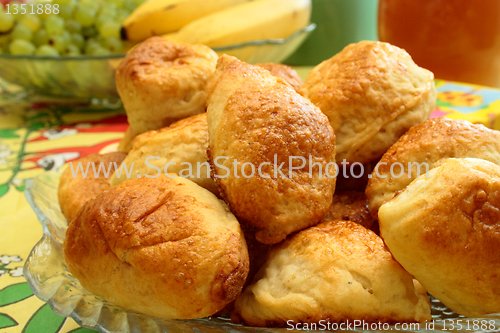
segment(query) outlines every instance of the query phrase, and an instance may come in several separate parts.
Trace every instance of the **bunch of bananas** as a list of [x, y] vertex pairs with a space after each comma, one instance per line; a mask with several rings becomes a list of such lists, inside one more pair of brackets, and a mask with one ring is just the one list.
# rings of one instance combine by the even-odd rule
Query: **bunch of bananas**
[[140, 42], [151, 36], [160, 35], [170, 39], [184, 42], [204, 44], [210, 47], [226, 46], [253, 40], [288, 37], [295, 31], [309, 25], [311, 10], [311, 0], [150, 0], [138, 7], [124, 22], [122, 30], [122, 38], [132, 42]]

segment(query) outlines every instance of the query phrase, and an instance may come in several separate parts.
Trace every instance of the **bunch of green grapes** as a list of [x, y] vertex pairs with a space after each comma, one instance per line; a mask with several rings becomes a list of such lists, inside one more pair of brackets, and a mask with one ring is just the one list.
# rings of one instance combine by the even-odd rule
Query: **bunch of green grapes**
[[123, 22], [135, 8], [146, 0], [57, 0], [49, 1], [39, 0], [11, 1], [5, 2], [0, 0], [0, 53], [6, 53], [14, 55], [65, 56], [77, 56], [82, 54], [93, 55], [104, 55], [124, 52], [131, 47], [120, 39], [120, 30]]

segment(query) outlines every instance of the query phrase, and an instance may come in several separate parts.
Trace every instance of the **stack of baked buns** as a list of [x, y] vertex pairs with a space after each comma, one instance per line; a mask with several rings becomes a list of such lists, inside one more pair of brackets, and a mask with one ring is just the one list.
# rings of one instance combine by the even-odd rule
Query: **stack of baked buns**
[[[116, 161], [133, 167], [129, 175], [115, 173], [109, 179], [72, 177], [68, 169], [62, 175], [59, 190], [60, 206], [69, 223], [63, 251], [67, 267], [86, 289], [114, 304], [155, 317], [169, 319], [201, 318], [229, 311], [233, 322], [254, 326], [283, 327], [292, 323], [345, 322], [351, 320], [380, 323], [424, 322], [432, 319], [428, 292], [460, 315], [477, 316], [500, 311], [500, 194], [500, 133], [465, 121], [429, 117], [435, 106], [436, 94], [433, 73], [417, 66], [405, 51], [386, 43], [365, 41], [347, 46], [343, 51], [315, 67], [303, 83], [293, 68], [276, 64], [250, 65], [228, 55], [218, 57], [208, 46], [184, 44], [153, 37], [134, 48], [121, 63], [116, 74], [117, 87], [126, 110], [130, 126], [116, 154], [85, 156], [84, 162]], [[346, 174], [357, 168], [374, 171], [347, 181]], [[427, 163], [429, 171], [418, 176], [417, 163]]]

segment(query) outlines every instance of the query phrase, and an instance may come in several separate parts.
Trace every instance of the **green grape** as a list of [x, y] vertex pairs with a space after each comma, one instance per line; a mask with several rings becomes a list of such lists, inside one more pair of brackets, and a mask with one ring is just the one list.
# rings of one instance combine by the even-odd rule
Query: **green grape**
[[56, 15], [55, 15], [48, 17], [45, 23], [45, 28], [48, 34], [51, 35], [61, 35], [64, 30], [65, 23], [63, 18], [60, 17]]
[[102, 36], [98, 35], [99, 36], [94, 37], [94, 41], [98, 43], [100, 46], [105, 48], [105, 40]]
[[85, 42], [84, 37], [80, 34], [76, 33], [72, 33], [71, 36], [71, 44], [76, 45], [79, 49], [83, 49]]
[[91, 26], [94, 22], [96, 12], [93, 8], [80, 4], [76, 10], [74, 17], [82, 26], [83, 27], [87, 27]]
[[99, 14], [99, 15], [108, 16], [106, 17], [111, 17], [113, 19], [115, 18], [117, 14], [117, 10], [101, 10]]
[[0, 47], [4, 47], [8, 45], [9, 44], [11, 40], [11, 36], [8, 34], [0, 34]]
[[74, 0], [53, 0], [54, 5], [55, 4], [64, 5], [75, 5], [76, 1]]
[[100, 46], [99, 47], [93, 48], [92, 48], [88, 54], [93, 55], [109, 55], [110, 53], [110, 51]]
[[128, 10], [123, 8], [119, 8], [116, 15], [115, 20], [120, 23], [123, 23], [128, 16], [129, 16], [131, 12]]
[[90, 8], [95, 12], [97, 12], [99, 9], [100, 5], [98, 1], [92, 0], [80, 0], [79, 3], [79, 7], [82, 6], [84, 6]]
[[[59, 14], [48, 13], [34, 14], [18, 16], [5, 14], [0, 0], [0, 48], [9, 53], [26, 54], [34, 54], [44, 56], [70, 55], [77, 56], [81, 54], [102, 55], [113, 53], [120, 53], [130, 46], [120, 39], [120, 31], [122, 23], [136, 7], [146, 0], [50, 0], [51, 5], [58, 4]], [[46, 4], [45, 0], [15, 0], [9, 3], [11, 14], [13, 10], [13, 4], [18, 4], [18, 12], [21, 12], [21, 2], [27, 4], [26, 10], [29, 14], [31, 10], [30, 4], [34, 3], [35, 13], [37, 4]], [[2, 32], [11, 32], [6, 37], [2, 36]], [[19, 41], [23, 39], [26, 43]]]
[[26, 40], [22, 39], [15, 39], [10, 43], [9, 48], [10, 54], [15, 55], [22, 55], [33, 54], [36, 48], [32, 43]]
[[72, 56], [77, 56], [81, 54], [80, 48], [77, 46], [73, 44], [68, 44], [64, 52], [65, 55]]
[[100, 8], [101, 13], [103, 11], [110, 10], [115, 11], [119, 8], [118, 7], [115, 3], [111, 2], [105, 2], [101, 4], [101, 10]]
[[33, 39], [33, 43], [38, 47], [40, 46], [48, 43], [48, 35], [45, 29], [40, 29], [34, 34]]
[[120, 8], [124, 7], [124, 0], [107, 0], [108, 3], [112, 3], [116, 5], [118, 7], [116, 8]]
[[96, 25], [97, 29], [101, 29], [100, 28], [104, 23], [113, 21], [114, 19], [114, 18], [105, 14], [100, 14], [97, 18], [95, 22], [95, 27]]
[[32, 39], [33, 35], [32, 31], [27, 27], [22, 24], [23, 23], [18, 22], [15, 26], [11, 34], [13, 40], [14, 39], [20, 39], [24, 40], [29, 41]]
[[35, 52], [35, 55], [44, 56], [58, 56], [60, 55], [57, 49], [49, 45], [42, 45], [38, 47]]
[[99, 15], [104, 15], [112, 17], [116, 17], [118, 8], [117, 7], [115, 4], [111, 3], [103, 3], [99, 12]]
[[1, 6], [0, 9], [0, 33], [6, 32], [10, 30], [11, 30], [14, 25], [14, 18], [12, 14], [7, 14], [3, 8]]
[[132, 0], [135, 6], [137, 7], [141, 5], [141, 4], [145, 2], [145, 0]]
[[106, 22], [102, 24], [99, 28], [99, 31], [100, 35], [104, 38], [115, 37], [119, 38], [120, 34], [121, 24], [117, 22], [111, 21], [110, 22]]
[[59, 5], [59, 12], [57, 15], [61, 17], [66, 20], [70, 19], [73, 17], [73, 13], [75, 9], [75, 6], [70, 4], [63, 4]]
[[132, 0], [124, 0], [124, 6], [122, 6], [130, 11], [133, 11], [136, 7], [136, 6]]
[[98, 34], [98, 32], [94, 25], [87, 27], [83, 27], [82, 30], [82, 35], [87, 38], [91, 38], [97, 36]]
[[21, 6], [19, 5], [23, 4], [19, 1], [15, 0], [9, 3], [9, 11], [13, 17], [15, 21], [19, 21], [23, 16], [21, 13]]
[[67, 21], [66, 19], [65, 26], [66, 30], [67, 30], [72, 33], [81, 33], [82, 29], [82, 27], [80, 23], [74, 19], [68, 19]]
[[94, 50], [98, 48], [102, 48], [102, 46], [96, 41], [92, 38], [89, 38], [86, 43], [84, 47], [84, 52], [87, 54], [92, 54]]
[[70, 44], [72, 41], [71, 33], [68, 31], [66, 30], [65, 29], [61, 35], [63, 37], [64, 41], [66, 44]]
[[23, 24], [23, 25], [27, 27], [34, 33], [38, 31], [41, 27], [42, 24], [41, 23], [40, 19], [37, 15], [27, 14], [19, 21]]
[[120, 38], [114, 37], [108, 37], [104, 42], [104, 47], [105, 47], [113, 53], [118, 53], [122, 52], [123, 48], [123, 44]]
[[52, 46], [53, 47], [57, 50], [62, 53], [66, 47], [67, 43], [67, 42], [63, 36], [59, 35], [50, 35], [48, 39], [48, 45]]

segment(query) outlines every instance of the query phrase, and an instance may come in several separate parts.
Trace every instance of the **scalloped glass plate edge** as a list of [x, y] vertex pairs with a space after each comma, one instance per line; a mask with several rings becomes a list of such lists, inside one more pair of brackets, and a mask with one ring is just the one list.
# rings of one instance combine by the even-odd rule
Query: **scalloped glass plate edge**
[[213, 332], [213, 330], [229, 332], [275, 332], [275, 330], [247, 327], [231, 323], [227, 318], [206, 318], [191, 320], [167, 320], [150, 317], [109, 303], [85, 290], [66, 268], [62, 252], [62, 246], [67, 225], [66, 221], [59, 208], [57, 196], [57, 190], [60, 174], [52, 171], [48, 171], [26, 181], [25, 196], [43, 227], [43, 236], [32, 249], [26, 261], [23, 271], [26, 280], [36, 296], [41, 300], [49, 304], [55, 313], [62, 316], [73, 318], [79, 325], [105, 333], [118, 332], [139, 332], [143, 333], [156, 332]]
[[[191, 320], [164, 320], [147, 316], [109, 303], [85, 290], [66, 268], [62, 253], [62, 244], [67, 226], [66, 221], [59, 208], [57, 196], [57, 190], [60, 176], [58, 172], [48, 171], [26, 181], [25, 196], [43, 227], [43, 236], [32, 249], [24, 266], [24, 276], [36, 296], [41, 300], [49, 304], [56, 314], [74, 319], [82, 327], [93, 329], [103, 333], [121, 332], [120, 333], [138, 332], [142, 333], [191, 332], [199, 333], [220, 331], [253, 333], [258, 332], [284, 332], [290, 330], [248, 327], [231, 323], [228, 319], [216, 317]], [[434, 322], [434, 328], [421, 323], [419, 329], [412, 326], [404, 332], [500, 332], [500, 314], [488, 315], [481, 318], [465, 318], [457, 315], [448, 309], [436, 299], [431, 298]], [[386, 332], [378, 330], [350, 330], [354, 332]], [[486, 329], [482, 329], [481, 323], [488, 323]]]

